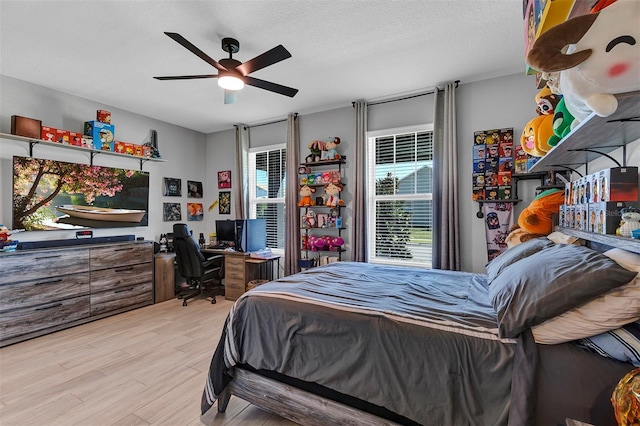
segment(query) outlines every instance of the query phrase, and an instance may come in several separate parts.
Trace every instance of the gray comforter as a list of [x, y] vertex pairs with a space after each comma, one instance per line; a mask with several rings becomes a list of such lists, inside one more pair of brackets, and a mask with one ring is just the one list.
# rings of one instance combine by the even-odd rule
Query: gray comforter
[[517, 344], [516, 339], [500, 339], [497, 334], [496, 315], [488, 296], [485, 276], [478, 274], [374, 265], [361, 263], [339, 262], [287, 277], [259, 287], [243, 295], [232, 308], [211, 366], [203, 397], [202, 412], [208, 411], [231, 377], [226, 372], [238, 364], [280, 373], [289, 377], [315, 383], [384, 408], [421, 424], [455, 425], [462, 424], [496, 425], [508, 424], [512, 375]]

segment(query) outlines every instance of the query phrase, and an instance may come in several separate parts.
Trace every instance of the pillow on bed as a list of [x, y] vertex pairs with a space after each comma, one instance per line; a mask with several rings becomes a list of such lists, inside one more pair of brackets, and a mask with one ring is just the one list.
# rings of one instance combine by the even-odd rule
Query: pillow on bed
[[509, 249], [495, 258], [490, 262], [486, 266], [488, 277], [487, 281], [490, 285], [494, 279], [508, 266], [516, 262], [542, 250], [547, 247], [553, 246], [555, 244], [545, 237], [540, 238], [535, 238], [517, 245]]
[[624, 362], [629, 362], [636, 367], [640, 367], [640, 322], [637, 321], [626, 325], [618, 329], [609, 331], [604, 333], [577, 341], [578, 346], [589, 349], [601, 355]]
[[[556, 344], [588, 337], [619, 328], [626, 324], [640, 319], [640, 274], [628, 283], [608, 291], [595, 299], [548, 320], [539, 325], [532, 328], [534, 338], [537, 343], [548, 344]], [[613, 249], [603, 253], [621, 266], [631, 271], [640, 272], [640, 255], [620, 249]]]
[[526, 329], [559, 315], [596, 297], [609, 290], [631, 281], [638, 274], [622, 267], [612, 260], [602, 254], [581, 246], [557, 244], [537, 252], [506, 267], [493, 281], [489, 288], [489, 294], [496, 312], [500, 337], [515, 337]]

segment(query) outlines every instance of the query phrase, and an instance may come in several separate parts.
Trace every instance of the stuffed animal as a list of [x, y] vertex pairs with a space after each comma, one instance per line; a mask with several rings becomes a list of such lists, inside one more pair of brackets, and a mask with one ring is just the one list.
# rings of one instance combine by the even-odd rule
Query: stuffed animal
[[330, 236], [322, 236], [310, 235], [307, 240], [307, 244], [308, 248], [315, 252], [316, 251], [325, 251], [329, 249], [329, 242]]
[[342, 250], [341, 249], [344, 244], [344, 240], [343, 238], [339, 236], [334, 236], [336, 237], [330, 237], [329, 240], [329, 250], [336, 251]]
[[526, 232], [530, 234], [549, 235], [553, 229], [553, 215], [559, 213], [560, 206], [564, 203], [564, 191], [559, 189], [550, 189], [540, 193], [520, 214], [518, 218], [518, 225]]
[[539, 234], [531, 234], [523, 230], [518, 224], [514, 224], [511, 228], [505, 240], [507, 248], [511, 248], [519, 244], [527, 241], [534, 238], [542, 237], [545, 235]]
[[560, 90], [564, 97], [567, 108], [578, 121], [582, 121], [593, 112], [598, 116], [607, 117], [616, 111], [618, 104], [615, 94], [634, 91], [640, 89], [640, 1], [636, 0], [618, 0], [598, 12], [577, 16], [549, 29], [538, 38], [527, 55], [527, 62], [534, 69], [545, 72], [560, 72]]
[[548, 142], [550, 137], [553, 135], [553, 115], [540, 115], [529, 121], [524, 127], [521, 138], [521, 146], [525, 152], [535, 157], [543, 157], [551, 148]]
[[305, 159], [306, 163], [311, 163], [320, 161], [322, 152], [325, 151], [325, 142], [318, 140], [314, 140], [309, 143], [308, 147], [311, 153]]
[[304, 221], [304, 227], [307, 228], [311, 228], [316, 227], [316, 214], [314, 211], [310, 210], [305, 214]]
[[326, 142], [325, 145], [325, 149], [322, 153], [322, 160], [338, 160], [341, 158], [337, 151], [337, 146], [341, 141], [339, 137], [334, 137], [333, 139]]
[[344, 206], [344, 201], [338, 197], [343, 188], [340, 183], [334, 184], [336, 183], [330, 183], [324, 186], [324, 205], [328, 207]]
[[633, 207], [629, 207], [621, 209], [621, 220], [620, 225], [617, 231], [619, 231], [619, 235], [625, 237], [631, 237], [631, 231], [638, 229], [640, 229], [640, 210]]
[[315, 193], [315, 188], [310, 187], [307, 185], [303, 185], [300, 189], [299, 194], [300, 192], [301, 199], [298, 203], [298, 206], [303, 207], [311, 206], [315, 205], [315, 201], [312, 199], [311, 194]]
[[553, 147], [573, 129], [578, 123], [567, 108], [563, 97], [557, 105], [555, 111], [553, 118], [553, 135], [548, 140], [548, 144]]
[[0, 224], [0, 241], [9, 241], [9, 237], [11, 236], [11, 232], [10, 232], [9, 228], [2, 224]]
[[562, 97], [554, 93], [546, 86], [538, 92], [535, 97], [536, 103], [537, 104], [536, 111], [539, 115], [553, 115], [557, 105], [560, 101]]

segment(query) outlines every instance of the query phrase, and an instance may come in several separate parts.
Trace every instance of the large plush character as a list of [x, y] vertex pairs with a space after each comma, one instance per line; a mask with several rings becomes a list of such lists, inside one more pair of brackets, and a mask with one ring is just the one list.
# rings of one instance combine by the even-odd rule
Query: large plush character
[[607, 117], [616, 111], [618, 102], [614, 94], [640, 90], [640, 0], [619, 0], [598, 12], [575, 17], [549, 29], [538, 38], [527, 55], [527, 62], [534, 69], [545, 72], [560, 72], [560, 89], [568, 109], [578, 121], [582, 121], [593, 112], [599, 116]]
[[540, 115], [553, 115], [557, 105], [560, 101], [562, 97], [559, 95], [553, 93], [548, 87], [545, 87], [536, 94], [535, 98], [537, 106], [535, 111]]
[[522, 230], [530, 234], [549, 235], [553, 229], [553, 215], [559, 213], [560, 206], [564, 203], [564, 191], [559, 189], [550, 189], [540, 193], [520, 214], [518, 218], [518, 224]]
[[521, 145], [524, 151], [529, 154], [536, 157], [543, 157], [551, 148], [548, 142], [550, 137], [553, 136], [553, 115], [539, 115], [527, 123], [524, 128], [521, 138]]
[[557, 105], [555, 111], [553, 118], [553, 135], [549, 138], [548, 143], [551, 146], [556, 146], [560, 140], [566, 136], [578, 123], [578, 122], [567, 108], [563, 97]]

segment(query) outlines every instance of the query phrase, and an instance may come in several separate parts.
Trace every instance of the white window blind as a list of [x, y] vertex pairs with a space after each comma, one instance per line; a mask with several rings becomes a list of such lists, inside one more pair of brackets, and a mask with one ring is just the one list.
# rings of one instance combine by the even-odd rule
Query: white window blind
[[250, 218], [266, 219], [267, 229], [267, 246], [273, 250], [284, 250], [285, 218], [285, 204], [286, 182], [285, 176], [286, 154], [285, 144], [276, 146], [263, 147], [249, 152], [249, 188]]
[[433, 207], [432, 202], [433, 180], [433, 137], [432, 126], [423, 126], [416, 128], [405, 128], [369, 133], [368, 142], [369, 233], [368, 262], [379, 263], [431, 267], [432, 253], [432, 229]]

